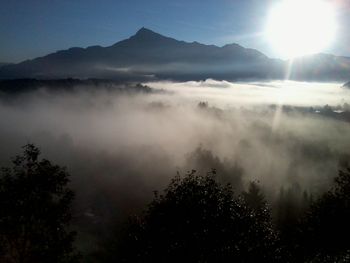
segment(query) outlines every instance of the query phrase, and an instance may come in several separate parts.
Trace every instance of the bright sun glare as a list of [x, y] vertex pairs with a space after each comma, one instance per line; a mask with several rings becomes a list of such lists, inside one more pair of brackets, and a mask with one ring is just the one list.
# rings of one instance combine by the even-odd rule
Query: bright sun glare
[[329, 3], [322, 0], [283, 0], [275, 5], [271, 11], [269, 17], [266, 30], [266, 33], [268, 40], [276, 51], [283, 57], [290, 58], [320, 52], [329, 46], [334, 39], [336, 30], [335, 12], [333, 6]]

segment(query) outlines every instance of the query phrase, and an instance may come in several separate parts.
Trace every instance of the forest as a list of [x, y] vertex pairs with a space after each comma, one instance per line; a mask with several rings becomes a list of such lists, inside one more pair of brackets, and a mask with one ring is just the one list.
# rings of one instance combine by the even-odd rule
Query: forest
[[23, 153], [12, 159], [12, 167], [2, 169], [0, 180], [0, 196], [2, 211], [0, 221], [0, 258], [2, 262], [79, 262], [84, 258], [84, 262], [254, 262], [349, 262], [350, 257], [349, 244], [346, 240], [349, 234], [350, 206], [350, 168], [341, 170], [328, 191], [316, 198], [312, 198], [305, 191], [301, 196], [296, 187], [286, 192], [282, 189], [279, 196], [273, 205], [269, 203], [257, 182], [251, 182], [246, 190], [239, 193], [235, 192], [231, 184], [221, 183], [215, 168], [203, 175], [198, 174], [196, 170], [174, 177], [162, 192], [155, 191], [153, 199], [138, 215], [131, 216], [121, 227], [113, 227], [110, 235], [93, 254], [83, 256], [75, 246], [75, 238], [78, 233], [71, 228], [73, 192], [68, 186], [70, 176], [64, 168], [53, 164], [48, 160], [39, 158], [40, 150], [32, 144], [23, 146]]

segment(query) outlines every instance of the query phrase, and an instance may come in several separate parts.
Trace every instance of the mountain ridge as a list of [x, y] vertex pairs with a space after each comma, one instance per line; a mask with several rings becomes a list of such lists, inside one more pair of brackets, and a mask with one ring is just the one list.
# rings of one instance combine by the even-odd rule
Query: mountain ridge
[[[206, 45], [201, 43], [180, 41], [170, 37], [165, 36], [144, 27], [130, 37], [105, 47], [96, 45], [84, 48], [74, 47], [64, 50], [60, 50], [43, 56], [17, 63], [0, 67], [0, 79], [19, 78], [106, 78], [138, 80], [151, 78], [156, 79], [193, 80], [211, 78], [231, 80], [258, 79], [283, 79], [288, 65], [288, 61], [270, 58], [258, 50], [244, 47], [235, 43], [227, 44], [222, 46]], [[295, 67], [290, 73], [291, 79], [322, 80], [337, 80], [341, 81], [350, 79], [350, 72], [342, 67], [350, 64], [350, 58], [319, 54], [311, 56], [295, 59]], [[314, 70], [319, 67], [323, 70]]]

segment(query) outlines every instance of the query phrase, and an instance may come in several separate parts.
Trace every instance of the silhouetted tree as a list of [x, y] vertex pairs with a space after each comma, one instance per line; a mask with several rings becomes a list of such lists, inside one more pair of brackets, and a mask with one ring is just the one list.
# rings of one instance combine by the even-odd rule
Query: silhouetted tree
[[208, 108], [209, 105], [208, 102], [201, 101], [198, 103], [198, 107], [204, 109]]
[[270, 214], [265, 197], [261, 190], [259, 186], [256, 182], [250, 182], [249, 185], [248, 190], [243, 192], [242, 195], [246, 204], [251, 208], [253, 209], [255, 213], [260, 215], [263, 217], [269, 218]]
[[300, 262], [295, 260], [295, 255], [297, 235], [298, 228], [300, 220], [302, 216], [305, 211], [302, 209], [306, 206], [302, 202], [304, 197], [302, 192], [299, 186], [294, 183], [291, 187], [286, 190], [282, 187], [281, 189], [274, 208], [275, 210], [275, 214], [274, 218], [275, 222], [275, 227], [278, 232], [280, 242], [281, 256], [283, 258], [283, 262]]
[[275, 236], [271, 228], [240, 198], [235, 197], [230, 185], [221, 185], [215, 179], [215, 171], [204, 176], [197, 175], [194, 170], [184, 177], [176, 176], [165, 190], [163, 196], [156, 193], [154, 198], [143, 215], [132, 222], [129, 226], [126, 237], [123, 241], [123, 245], [119, 248], [122, 253], [121, 259], [125, 262], [274, 262], [276, 255]]
[[3, 168], [0, 177], [0, 205], [1, 209], [0, 218], [0, 244], [1, 248], [0, 262], [16, 263], [69, 262], [75, 262], [79, 258], [74, 254], [72, 243], [74, 239], [75, 233], [66, 230], [71, 218], [70, 207], [73, 197], [73, 193], [67, 186], [69, 174], [62, 168], [45, 159], [41, 160], [38, 159], [40, 152], [34, 145], [29, 144], [23, 147], [24, 152], [13, 159], [11, 168]]
[[335, 180], [335, 185], [333, 189], [322, 196], [314, 202], [301, 227], [299, 253], [303, 256], [305, 261], [310, 262], [350, 262], [350, 204], [350, 169], [348, 168], [347, 170], [339, 172], [339, 176]]
[[[275, 256], [273, 256], [274, 260], [280, 260], [281, 254], [280, 243], [279, 238], [275, 231], [272, 223], [271, 210], [262, 191], [257, 182], [250, 182], [247, 191], [242, 191], [242, 195], [244, 203], [251, 209], [251, 211], [258, 220], [260, 224], [255, 226], [255, 230], [260, 231], [264, 231], [261, 229], [269, 229], [271, 238], [273, 238], [274, 242], [274, 247], [273, 251]], [[270, 252], [265, 252], [268, 253]]]
[[215, 168], [218, 174], [217, 179], [221, 182], [226, 183], [230, 183], [235, 191], [242, 191], [243, 186], [242, 179], [244, 172], [242, 167], [236, 162], [232, 163], [231, 161], [226, 160], [222, 160], [218, 157], [211, 151], [203, 148], [199, 146], [192, 152], [187, 156], [187, 162], [185, 166], [188, 170], [189, 169], [193, 168], [200, 173], [204, 173], [211, 170], [211, 169]]
[[296, 191], [295, 192], [295, 188], [290, 188], [286, 190], [282, 187], [279, 194], [277, 201], [276, 210], [276, 224], [277, 228], [281, 231], [283, 236], [289, 236], [290, 232], [294, 232], [291, 226], [295, 227], [300, 217], [300, 205], [299, 200], [302, 194]]

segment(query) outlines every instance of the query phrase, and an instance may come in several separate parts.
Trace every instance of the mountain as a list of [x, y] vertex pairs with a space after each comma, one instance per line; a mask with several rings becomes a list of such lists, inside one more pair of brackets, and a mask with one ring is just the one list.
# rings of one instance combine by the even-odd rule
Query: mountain
[[93, 90], [97, 88], [111, 89], [113, 92], [126, 93], [144, 93], [159, 92], [147, 86], [139, 83], [135, 84], [131, 83], [125, 83], [118, 81], [114, 80], [96, 79], [77, 79], [70, 78], [66, 79], [14, 79], [0, 80], [0, 95], [7, 95], [6, 98], [10, 95], [15, 96], [25, 93], [29, 91], [34, 91], [42, 89], [52, 92], [60, 92], [64, 91], [69, 92], [74, 92], [84, 88], [85, 92], [88, 88]]
[[347, 82], [341, 87], [348, 89], [350, 89], [350, 81], [348, 82]]
[[350, 57], [335, 56], [330, 54], [321, 54], [310, 55], [297, 58], [290, 62], [291, 67], [290, 74], [291, 79], [310, 81], [318, 80], [319, 81], [346, 81], [350, 79]]
[[[213, 45], [206, 45], [195, 42], [189, 43], [164, 36], [145, 28], [141, 28], [136, 34], [111, 46], [106, 47], [94, 46], [83, 48], [76, 47], [60, 51], [41, 57], [15, 64], [0, 67], [0, 79], [17, 78], [105, 78], [134, 80], [155, 79], [191, 80], [211, 78], [231, 80], [244, 79], [281, 79], [285, 77], [289, 62], [276, 59], [272, 59], [257, 50], [245, 48], [237, 44], [231, 44], [220, 47]], [[301, 62], [294, 62], [299, 66], [290, 73], [296, 79], [304, 78], [311, 79], [324, 78], [322, 79], [341, 77], [348, 80], [350, 76], [349, 72], [338, 70], [345, 65], [350, 65], [350, 58], [332, 57], [326, 57], [322, 63], [322, 71], [314, 70], [321, 66], [319, 60], [315, 57], [304, 58]], [[326, 74], [331, 67], [332, 75]]]
[[7, 65], [10, 65], [12, 63], [0, 62], [0, 68]]

